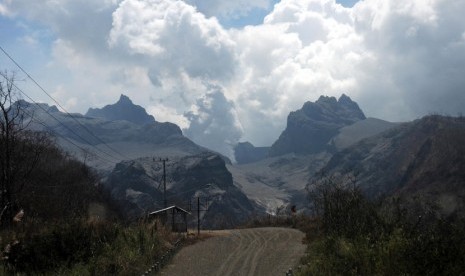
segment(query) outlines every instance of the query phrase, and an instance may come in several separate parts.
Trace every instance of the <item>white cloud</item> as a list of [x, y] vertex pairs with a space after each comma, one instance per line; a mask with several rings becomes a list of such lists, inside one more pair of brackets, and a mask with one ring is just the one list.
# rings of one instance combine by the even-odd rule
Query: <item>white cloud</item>
[[145, 1], [131, 0], [124, 0], [113, 14], [113, 27], [110, 34], [109, 42], [112, 47], [121, 47], [133, 54], [145, 55], [150, 57], [149, 65], [161, 71], [165, 71], [169, 74], [177, 74], [184, 71], [192, 77], [210, 79], [227, 80], [234, 70], [235, 55], [234, 50], [234, 43], [223, 29], [215, 18], [207, 18], [193, 7], [181, 1], [165, 0], [149, 0]]

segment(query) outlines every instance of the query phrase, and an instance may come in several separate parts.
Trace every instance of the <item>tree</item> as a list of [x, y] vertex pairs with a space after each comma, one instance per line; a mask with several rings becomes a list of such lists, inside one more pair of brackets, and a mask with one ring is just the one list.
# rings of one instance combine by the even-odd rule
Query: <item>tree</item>
[[15, 84], [16, 78], [15, 74], [10, 74], [5, 71], [0, 73], [0, 173], [0, 217], [2, 224], [8, 224], [14, 215], [14, 211], [18, 208], [17, 195], [22, 189], [28, 176], [40, 157], [40, 147], [30, 146], [39, 141], [43, 141], [43, 135], [31, 132], [26, 130], [27, 124], [25, 118], [32, 119], [32, 114], [25, 114], [26, 105], [24, 101], [18, 101], [20, 94]]

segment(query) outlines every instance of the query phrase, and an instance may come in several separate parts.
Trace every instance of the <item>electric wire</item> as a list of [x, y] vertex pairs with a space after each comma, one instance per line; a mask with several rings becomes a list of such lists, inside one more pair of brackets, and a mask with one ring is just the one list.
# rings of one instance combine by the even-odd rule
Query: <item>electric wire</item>
[[[62, 126], [79, 138], [85, 142], [98, 151], [108, 156], [113, 159], [118, 160], [120, 160], [114, 156], [91, 144], [88, 140], [84, 138], [66, 125], [64, 124], [57, 118], [42, 106], [39, 104], [20, 88], [15, 84], [13, 82], [12, 84], [17, 90], [19, 92], [26, 97], [42, 110], [56, 121]], [[58, 135], [78, 148], [82, 150], [85, 150], [67, 138], [61, 135]], [[109, 161], [109, 160], [105, 158], [105, 159], [101, 156], [97, 155], [101, 159], [107, 162], [113, 164], [118, 162], [113, 161]], [[6, 80], [8, 80], [6, 76], [2, 75]], [[44, 127], [50, 128], [50, 126], [46, 126]]]
[[[23, 111], [23, 112], [30, 116], [32, 121], [45, 127], [47, 131], [53, 132], [51, 133], [54, 135], [62, 139], [71, 144], [77, 148], [83, 151], [84, 152], [88, 150], [78, 145], [71, 140], [66, 137], [61, 135], [43, 122], [39, 120], [32, 117], [32, 114], [29, 113], [24, 110]], [[99, 159], [109, 164], [114, 164], [117, 162], [109, 160], [101, 156], [94, 152], [93, 155], [94, 155]]]
[[23, 67], [16, 62], [6, 51], [2, 46], [0, 46], [0, 50], [27, 76], [39, 89], [43, 92], [54, 102], [68, 115], [75, 121], [83, 128], [92, 136], [98, 141], [115, 153], [119, 155], [125, 159], [132, 159], [122, 154], [115, 149], [109, 146], [109, 145], [96, 135], [84, 125], [80, 122], [71, 114], [55, 99], [31, 76], [27, 73]]
[[[86, 149], [78, 145], [70, 139], [62, 135], [55, 131], [52, 127], [41, 121], [32, 117], [34, 116], [23, 109], [23, 112], [30, 116], [31, 120], [45, 127], [47, 131], [51, 132], [56, 136], [65, 140], [69, 143], [73, 145], [77, 148], [83, 151], [86, 151]], [[55, 117], [38, 104], [26, 94], [22, 91], [18, 90], [22, 94], [27, 97], [32, 101], [40, 108], [50, 116], [56, 120], [61, 124]], [[114, 164], [118, 162], [112, 161], [99, 155], [95, 152], [93, 154], [101, 160], [110, 164]], [[91, 145], [89, 145], [99, 151], [101, 150], [96, 147]], [[75, 133], [74, 133], [76, 135], [82, 139], [84, 139]], [[102, 152], [108, 155], [106, 152], [100, 151]], [[66, 127], [66, 126], [62, 124], [62, 126]]]

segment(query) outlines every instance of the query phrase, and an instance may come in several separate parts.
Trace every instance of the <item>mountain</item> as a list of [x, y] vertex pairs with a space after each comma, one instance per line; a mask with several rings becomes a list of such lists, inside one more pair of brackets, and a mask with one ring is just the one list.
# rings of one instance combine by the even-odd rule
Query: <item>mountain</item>
[[244, 164], [256, 162], [268, 157], [269, 147], [256, 147], [252, 144], [249, 142], [242, 142], [237, 144], [234, 148], [234, 153], [235, 159], [238, 164]]
[[325, 166], [335, 153], [366, 138], [373, 136], [394, 127], [398, 124], [372, 118], [366, 118], [356, 103], [347, 96], [343, 95], [339, 98], [321, 96], [316, 103], [306, 102], [302, 109], [291, 113], [288, 118], [288, 126], [279, 139], [271, 149], [266, 147], [258, 148], [249, 143], [240, 143], [235, 148], [236, 164], [227, 166], [233, 175], [235, 185], [245, 192], [250, 199], [270, 213], [274, 213], [277, 207], [288, 204], [295, 205], [300, 209], [307, 205], [308, 201], [306, 188], [311, 177]]
[[338, 100], [332, 97], [321, 96], [315, 103], [311, 102], [306, 102], [301, 109], [290, 113], [287, 120], [287, 126], [278, 139], [272, 146], [269, 152], [270, 156], [279, 156], [287, 153], [308, 154], [316, 153], [324, 151], [328, 148], [327, 144], [333, 137], [337, 135], [339, 129], [352, 124], [358, 121], [366, 119], [364, 114], [356, 103], [352, 101], [349, 97], [343, 94]]
[[47, 131], [55, 135], [60, 147], [77, 158], [84, 161], [89, 165], [103, 172], [108, 172], [112, 170], [115, 164], [123, 160], [129, 160], [147, 156], [161, 156], [165, 157], [198, 154], [208, 150], [196, 144], [184, 136], [180, 128], [172, 123], [161, 123], [154, 120], [143, 125], [126, 120], [111, 120], [86, 116], [79, 114], [69, 114], [61, 112], [55, 107], [51, 107], [46, 104], [35, 105], [24, 102], [27, 114], [34, 114], [28, 128], [39, 131]]
[[465, 176], [465, 143], [463, 143], [465, 136], [465, 117], [458, 118], [438, 116], [428, 116], [409, 123], [403, 123], [380, 134], [363, 140], [335, 154], [324, 168], [312, 180], [316, 181], [324, 175], [328, 176], [339, 175], [340, 179], [354, 178], [358, 186], [370, 197], [375, 197], [385, 195], [404, 194], [410, 197], [414, 194], [437, 199], [445, 198], [447, 203], [460, 208], [465, 207], [465, 188], [464, 184]]
[[[203, 206], [209, 210], [201, 212], [202, 226], [211, 228], [226, 227], [231, 227], [243, 222], [251, 216], [256, 209], [243, 192], [233, 185], [231, 173], [227, 170], [225, 161], [218, 154], [205, 153], [197, 155], [180, 157], [174, 157], [166, 162], [167, 188], [167, 206], [175, 204], [187, 209], [196, 204], [197, 197], [201, 197], [203, 203], [208, 197], [209, 201], [208, 206]], [[163, 192], [162, 179], [163, 171], [162, 162], [149, 158], [141, 158], [136, 160], [125, 161], [118, 164], [108, 177], [105, 183], [113, 198], [120, 202], [120, 205], [127, 217], [136, 218], [148, 212], [163, 208]]]
[[[17, 103], [22, 105], [26, 113], [34, 116], [26, 118], [30, 130], [47, 131], [55, 135], [58, 145], [64, 150], [98, 171], [105, 188], [127, 218], [137, 218], [149, 212], [163, 207], [163, 195], [160, 185], [162, 170], [161, 164], [154, 157], [168, 158], [167, 167], [168, 182], [167, 193], [169, 204], [177, 204], [187, 209], [186, 200], [194, 201], [199, 195], [204, 200], [209, 198], [208, 212], [202, 212], [203, 227], [232, 227], [242, 222], [261, 209], [251, 202], [243, 192], [234, 185], [231, 174], [226, 167], [227, 159], [220, 155], [200, 146], [183, 136], [181, 129], [173, 123], [162, 123], [152, 120], [143, 124], [129, 120], [112, 120], [87, 116], [79, 114], [69, 114], [60, 112], [57, 108], [46, 104], [32, 104], [22, 101]], [[129, 99], [123, 97], [114, 106], [134, 106]]]
[[133, 104], [131, 100], [126, 96], [122, 94], [118, 102], [112, 105], [108, 105], [100, 109], [96, 108], [90, 108], [84, 116], [90, 117], [101, 118], [110, 121], [124, 120], [130, 122], [140, 125], [148, 124], [156, 121], [153, 116], [148, 114], [143, 107]]

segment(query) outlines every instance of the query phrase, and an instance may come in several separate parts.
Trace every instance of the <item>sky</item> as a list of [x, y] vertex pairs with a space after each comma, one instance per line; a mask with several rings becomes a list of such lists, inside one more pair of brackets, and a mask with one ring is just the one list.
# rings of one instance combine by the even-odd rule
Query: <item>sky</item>
[[[320, 95], [339, 97], [343, 92], [356, 101], [367, 116], [392, 121], [410, 121], [429, 114], [459, 115], [465, 112], [465, 3], [461, 0], [280, 0], [85, 0], [0, 0], [0, 45], [50, 94], [69, 112], [85, 113], [89, 107], [99, 107], [116, 102], [121, 94], [129, 96], [134, 103], [142, 106], [159, 121], [169, 121], [178, 124], [187, 136], [196, 142], [231, 156], [231, 146], [240, 141], [249, 141], [258, 146], [270, 146], [285, 128], [289, 112], [300, 109], [306, 101], [316, 101]], [[0, 52], [0, 70], [17, 73], [17, 85], [38, 102], [54, 103]]]

